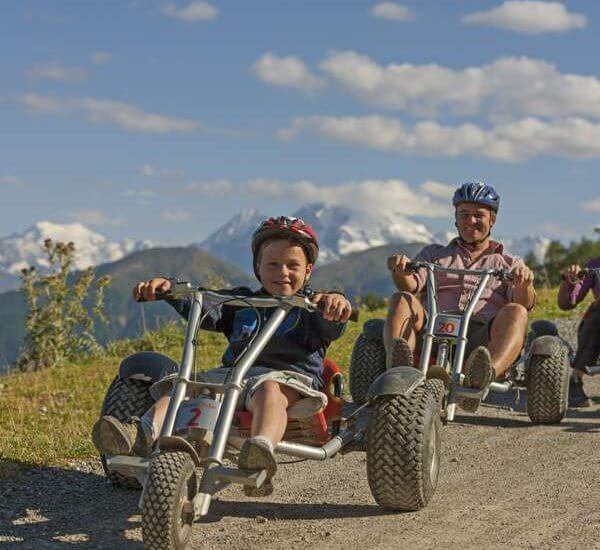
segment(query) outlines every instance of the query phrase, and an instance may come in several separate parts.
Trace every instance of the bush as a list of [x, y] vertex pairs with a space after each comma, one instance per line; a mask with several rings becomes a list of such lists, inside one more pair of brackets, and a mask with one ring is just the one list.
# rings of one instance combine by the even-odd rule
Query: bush
[[377, 310], [382, 309], [386, 307], [387, 303], [386, 299], [376, 294], [372, 293], [367, 293], [361, 300], [361, 305], [365, 307], [370, 312]]
[[[25, 295], [28, 307], [25, 338], [22, 352], [16, 364], [17, 368], [24, 371], [32, 371], [54, 366], [82, 355], [96, 354], [102, 349], [94, 337], [94, 326], [95, 318], [107, 322], [103, 312], [104, 291], [109, 282], [109, 278], [105, 276], [95, 281], [95, 273], [91, 267], [79, 273], [76, 277], [71, 274], [74, 260], [75, 248], [74, 243], [53, 242], [47, 238], [42, 247], [48, 258], [49, 273], [41, 276], [33, 266], [21, 271], [21, 289]], [[90, 287], [94, 283], [95, 291], [91, 297]]]

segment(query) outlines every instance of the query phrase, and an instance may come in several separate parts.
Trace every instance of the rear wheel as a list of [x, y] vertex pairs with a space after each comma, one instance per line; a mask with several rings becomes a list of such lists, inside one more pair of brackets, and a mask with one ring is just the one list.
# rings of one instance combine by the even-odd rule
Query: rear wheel
[[368, 390], [373, 381], [386, 370], [386, 356], [382, 338], [383, 320], [377, 319], [366, 322], [362, 334], [361, 333], [355, 343], [352, 353], [349, 370], [349, 381], [350, 393], [355, 404], [363, 404], [367, 399]]
[[369, 485], [374, 498], [379, 505], [393, 510], [416, 511], [427, 505], [435, 491], [439, 473], [441, 449], [441, 434], [440, 401], [444, 391], [443, 381], [431, 378], [407, 396], [382, 396], [373, 403], [368, 429], [367, 452], [367, 472]]
[[198, 490], [198, 478], [193, 460], [186, 452], [162, 452], [152, 458], [145, 488], [142, 515], [142, 536], [145, 548], [152, 550], [182, 550], [187, 548], [192, 530], [194, 518], [194, 509], [193, 502]]
[[[132, 379], [123, 379], [118, 376], [113, 380], [107, 392], [103, 404], [101, 412], [101, 416], [110, 415], [121, 421], [126, 421], [133, 416], [141, 416], [154, 404], [154, 400], [150, 395], [149, 390], [151, 383], [142, 380]], [[104, 455], [100, 456], [104, 471], [107, 476], [115, 486], [135, 489], [139, 489], [140, 485], [135, 478], [128, 477], [108, 469]]]
[[553, 424], [561, 422], [566, 413], [568, 405], [569, 363], [568, 350], [562, 345], [551, 355], [533, 355], [528, 364], [526, 373], [527, 397], [527, 412], [532, 422], [536, 424]]

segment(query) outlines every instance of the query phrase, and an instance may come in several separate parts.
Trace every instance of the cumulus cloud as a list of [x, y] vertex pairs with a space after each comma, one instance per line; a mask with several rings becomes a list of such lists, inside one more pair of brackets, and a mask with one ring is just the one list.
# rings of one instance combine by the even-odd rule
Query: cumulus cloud
[[148, 188], [143, 189], [129, 189], [122, 192], [121, 196], [138, 199], [147, 199], [155, 197], [158, 193], [152, 189]]
[[414, 189], [401, 179], [371, 180], [344, 183], [337, 185], [321, 185], [305, 180], [289, 182], [264, 177], [237, 183], [226, 180], [220, 180], [215, 188], [214, 182], [201, 182], [202, 184], [187, 188], [187, 191], [204, 196], [214, 197], [216, 188], [218, 188], [220, 197], [244, 195], [275, 200], [293, 200], [300, 203], [317, 202], [340, 205], [363, 211], [393, 211], [401, 214], [431, 217], [446, 217], [449, 212], [449, 205], [438, 202], [433, 198]]
[[588, 24], [585, 15], [570, 12], [561, 2], [548, 2], [528, 0], [509, 0], [504, 2], [499, 6], [490, 10], [469, 14], [462, 17], [462, 21], [467, 24], [491, 26], [526, 34], [537, 34], [549, 32], [563, 32], [573, 29], [583, 28]]
[[175, 211], [171, 210], [167, 210], [162, 212], [160, 217], [164, 221], [175, 223], [179, 223], [189, 221], [192, 217], [190, 213], [186, 211], [179, 210]]
[[57, 61], [50, 61], [52, 62], [36, 64], [28, 71], [28, 76], [37, 79], [46, 79], [60, 81], [75, 81], [84, 79], [87, 75], [86, 71], [80, 68], [68, 67]]
[[600, 197], [596, 197], [598, 198], [591, 199], [582, 204], [581, 207], [584, 211], [595, 213], [600, 213]]
[[13, 186], [20, 187], [25, 185], [25, 183], [23, 179], [13, 175], [2, 175], [4, 176], [0, 176], [0, 185]]
[[112, 58], [112, 54], [108, 52], [97, 51], [90, 54], [90, 59], [93, 64], [99, 66], [104, 65], [109, 62]]
[[115, 218], [111, 218], [103, 211], [99, 209], [83, 209], [73, 212], [70, 216], [71, 218], [83, 224], [99, 226], [119, 226], [124, 223], [122, 219]]
[[414, 15], [406, 6], [390, 2], [381, 2], [372, 7], [370, 11], [372, 16], [385, 19], [397, 21], [410, 21], [414, 19]]
[[162, 12], [167, 16], [188, 22], [191, 22], [216, 19], [218, 13], [218, 9], [209, 3], [204, 1], [194, 1], [183, 7], [178, 7], [174, 4], [168, 4], [162, 7]]
[[340, 117], [315, 116], [311, 117], [299, 117], [293, 120], [289, 128], [280, 131], [279, 135], [284, 140], [294, 139], [300, 132], [307, 131], [331, 140], [376, 149], [406, 154], [455, 157], [465, 155], [488, 158], [500, 161], [521, 161], [539, 155], [548, 155], [583, 158], [600, 156], [600, 125], [580, 118], [570, 118], [549, 122], [530, 117], [485, 129], [473, 124], [464, 124], [456, 126], [445, 126], [433, 121], [422, 121], [407, 129], [399, 120], [380, 116]]
[[594, 76], [561, 73], [555, 65], [544, 61], [523, 57], [510, 57], [500, 58], [489, 64], [457, 70], [434, 64], [421, 65], [401, 64], [381, 65], [365, 55], [350, 51], [332, 53], [320, 64], [320, 68], [340, 87], [368, 104], [385, 108], [403, 110], [419, 115], [433, 115], [439, 107], [456, 114], [474, 114], [486, 109], [496, 115], [510, 115], [516, 113], [524, 115], [547, 116], [589, 116], [600, 117], [600, 79]]
[[435, 181], [431, 180], [428, 180], [422, 184], [421, 184], [420, 188], [427, 193], [433, 196], [438, 198], [445, 199], [452, 197], [455, 189], [455, 186], [450, 185]]
[[294, 56], [280, 57], [275, 54], [268, 52], [256, 61], [252, 68], [258, 78], [267, 83], [273, 85], [298, 89], [306, 93], [311, 93], [315, 91], [323, 85], [322, 80], [312, 74], [301, 59]]
[[160, 168], [155, 166], [151, 164], [143, 164], [138, 170], [138, 174], [139, 174], [145, 177], [163, 179], [180, 179], [184, 177], [184, 173], [182, 171], [170, 169]]
[[127, 103], [118, 101], [89, 98], [59, 98], [32, 93], [27, 93], [18, 97], [19, 102], [31, 112], [65, 113], [74, 112], [83, 114], [89, 120], [95, 123], [113, 125], [125, 130], [140, 133], [186, 133], [195, 131], [199, 129], [199, 124], [192, 120], [146, 112], [137, 106]]

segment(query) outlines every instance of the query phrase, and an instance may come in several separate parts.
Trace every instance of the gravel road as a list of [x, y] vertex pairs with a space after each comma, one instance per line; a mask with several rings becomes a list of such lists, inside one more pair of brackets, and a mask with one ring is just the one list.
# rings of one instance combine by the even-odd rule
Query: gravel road
[[[483, 405], [476, 415], [458, 415], [456, 422], [444, 428], [442, 465], [437, 491], [429, 507], [417, 513], [388, 514], [373, 503], [366, 479], [364, 454], [352, 453], [323, 463], [309, 462], [280, 466], [274, 495], [258, 502], [244, 497], [240, 488], [230, 488], [219, 495], [207, 520], [196, 524], [193, 537], [193, 548], [261, 549], [290, 548], [409, 548], [413, 549], [454, 548], [524, 548], [529, 549], [600, 548], [600, 496], [597, 478], [600, 467], [600, 377], [588, 382], [589, 394], [596, 397], [592, 408], [571, 411], [559, 426], [534, 427], [512, 395]], [[71, 548], [142, 549], [137, 492], [113, 489], [103, 478], [98, 460], [74, 462], [67, 468], [34, 468], [13, 476], [0, 477], [0, 546], [18, 549]], [[560, 322], [564, 334], [573, 339], [574, 323]]]

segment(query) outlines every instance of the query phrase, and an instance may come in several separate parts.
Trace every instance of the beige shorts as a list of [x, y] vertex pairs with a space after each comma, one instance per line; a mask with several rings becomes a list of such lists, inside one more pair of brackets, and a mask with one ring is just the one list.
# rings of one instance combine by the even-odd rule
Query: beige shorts
[[[244, 377], [242, 394], [238, 402], [238, 409], [252, 410], [251, 399], [259, 387], [266, 381], [273, 381], [294, 390], [300, 395], [300, 399], [290, 406], [287, 410], [288, 418], [293, 419], [308, 418], [325, 409], [328, 403], [327, 396], [323, 393], [312, 388], [312, 379], [308, 376], [292, 371], [281, 371], [258, 366], [250, 368]], [[163, 377], [151, 387], [150, 392], [155, 399], [169, 394], [177, 377], [178, 372], [163, 372]], [[230, 367], [219, 367], [209, 371], [197, 373], [197, 381], [221, 384], [225, 382], [226, 378], [231, 371]]]

